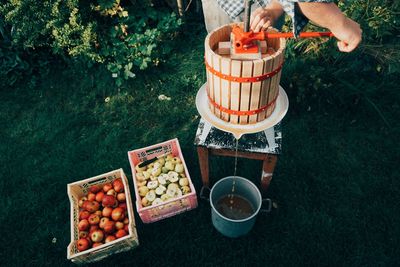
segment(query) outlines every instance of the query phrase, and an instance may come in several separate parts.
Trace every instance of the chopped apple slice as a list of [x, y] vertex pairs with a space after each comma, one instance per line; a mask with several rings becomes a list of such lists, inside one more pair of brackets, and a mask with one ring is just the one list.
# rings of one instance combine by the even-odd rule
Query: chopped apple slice
[[154, 189], [158, 187], [158, 181], [154, 180], [156, 181], [149, 181], [147, 184], [148, 189]]
[[170, 171], [169, 173], [168, 171], [168, 180], [172, 183], [177, 182], [179, 180], [179, 176], [178, 173], [174, 171]]
[[154, 200], [156, 197], [155, 191], [154, 190], [150, 190], [146, 195], [145, 198], [150, 202], [154, 201]]

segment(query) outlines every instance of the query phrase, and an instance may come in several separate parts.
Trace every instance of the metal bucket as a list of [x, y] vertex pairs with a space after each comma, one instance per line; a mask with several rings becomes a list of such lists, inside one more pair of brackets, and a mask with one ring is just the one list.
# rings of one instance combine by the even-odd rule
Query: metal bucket
[[[223, 235], [233, 238], [242, 236], [248, 233], [254, 225], [257, 215], [260, 211], [265, 212], [269, 212], [271, 208], [271, 199], [262, 199], [261, 194], [257, 187], [249, 180], [238, 176], [228, 176], [218, 181], [212, 188], [210, 194], [210, 198], [212, 222], [215, 228]], [[249, 217], [238, 220], [228, 218], [223, 215], [216, 209], [217, 203], [221, 198], [232, 193], [232, 189], [233, 181], [235, 181], [235, 190], [234, 194], [242, 197], [249, 201], [253, 207], [254, 211]], [[264, 202], [268, 202], [268, 209], [261, 209], [262, 203]]]

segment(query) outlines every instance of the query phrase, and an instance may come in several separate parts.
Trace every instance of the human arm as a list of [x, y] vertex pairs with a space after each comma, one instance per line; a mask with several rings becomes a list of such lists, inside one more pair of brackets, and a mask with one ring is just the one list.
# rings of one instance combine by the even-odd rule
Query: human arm
[[253, 32], [258, 32], [262, 29], [269, 28], [267, 27], [272, 26], [283, 13], [284, 11], [281, 4], [276, 0], [272, 0], [271, 3], [264, 8], [261, 7], [252, 12], [251, 17], [250, 27]]
[[338, 40], [338, 47], [340, 51], [345, 52], [351, 52], [358, 46], [361, 41], [362, 31], [358, 23], [346, 17], [334, 3], [320, 3], [302, 2], [298, 2], [299, 7], [304, 16], [305, 16], [312, 21], [322, 27], [327, 28], [331, 31]]

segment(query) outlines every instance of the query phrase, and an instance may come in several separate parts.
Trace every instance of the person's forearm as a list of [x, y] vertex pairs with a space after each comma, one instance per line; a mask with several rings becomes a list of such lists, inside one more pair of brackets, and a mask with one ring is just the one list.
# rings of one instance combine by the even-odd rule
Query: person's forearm
[[279, 2], [278, 0], [272, 0], [268, 6], [266, 7], [269, 9], [273, 12], [273, 17], [274, 21], [278, 21], [276, 20], [282, 15], [284, 11], [282, 6]]
[[334, 28], [337, 26], [342, 26], [345, 22], [346, 18], [336, 4], [332, 3], [317, 3], [303, 2], [299, 2], [298, 4], [301, 11], [306, 17], [314, 23], [322, 27], [330, 29]]
[[359, 24], [351, 19], [345, 16], [340, 10], [334, 3], [298, 3], [300, 9], [303, 14], [309, 19], [315, 23], [330, 30], [338, 40], [338, 47], [340, 51], [346, 52], [350, 52], [354, 50], [360, 43], [362, 38], [362, 31]]

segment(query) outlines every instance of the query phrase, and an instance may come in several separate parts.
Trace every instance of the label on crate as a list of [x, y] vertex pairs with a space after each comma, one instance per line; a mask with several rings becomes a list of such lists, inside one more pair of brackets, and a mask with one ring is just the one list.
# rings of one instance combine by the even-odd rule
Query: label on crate
[[190, 207], [190, 203], [188, 199], [184, 197], [184, 199], [177, 200], [158, 207], [153, 209], [149, 210], [151, 214], [150, 216], [153, 218], [156, 217], [164, 217], [169, 215], [170, 214], [175, 214], [176, 212], [183, 211]]
[[141, 151], [137, 153], [136, 154], [136, 155], [139, 160], [139, 162], [142, 162], [155, 157], [165, 154], [172, 153], [173, 151], [173, 143], [169, 143], [161, 146], [157, 146], [157, 147], [146, 150]]

